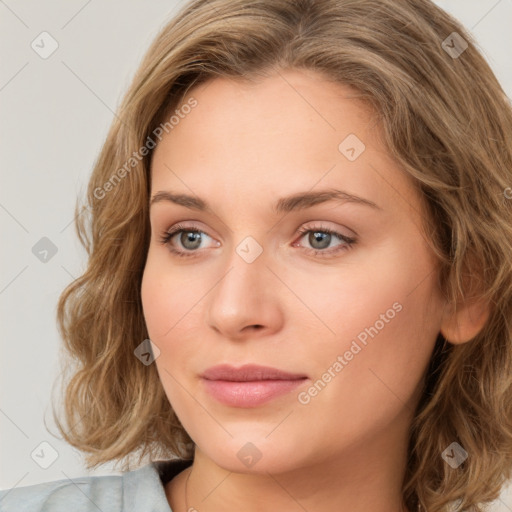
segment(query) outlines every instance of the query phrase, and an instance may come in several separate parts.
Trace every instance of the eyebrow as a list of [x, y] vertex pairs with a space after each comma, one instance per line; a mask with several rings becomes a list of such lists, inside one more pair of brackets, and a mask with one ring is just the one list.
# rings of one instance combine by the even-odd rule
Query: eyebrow
[[[377, 204], [367, 199], [336, 189], [329, 189], [312, 192], [301, 192], [285, 197], [280, 198], [273, 206], [273, 211], [277, 214], [303, 210], [310, 208], [316, 205], [330, 201], [337, 200], [343, 203], [347, 202], [370, 207], [375, 209], [382, 210]], [[168, 191], [159, 191], [152, 196], [150, 203], [150, 208], [153, 204], [161, 202], [170, 202], [191, 209], [199, 211], [205, 211], [209, 209], [208, 203], [204, 200], [196, 196], [178, 193], [172, 193]]]

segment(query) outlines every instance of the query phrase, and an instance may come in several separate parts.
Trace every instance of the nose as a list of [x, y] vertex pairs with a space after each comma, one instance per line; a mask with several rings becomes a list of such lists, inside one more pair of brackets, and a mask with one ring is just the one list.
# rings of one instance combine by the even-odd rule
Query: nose
[[206, 298], [208, 302], [207, 313], [207, 324], [224, 338], [235, 340], [241, 340], [251, 337], [267, 336], [278, 331], [282, 328], [284, 315], [280, 295], [281, 284], [274, 274], [267, 266], [269, 262], [265, 250], [254, 261], [248, 262], [233, 250], [233, 254], [225, 264], [223, 274]]

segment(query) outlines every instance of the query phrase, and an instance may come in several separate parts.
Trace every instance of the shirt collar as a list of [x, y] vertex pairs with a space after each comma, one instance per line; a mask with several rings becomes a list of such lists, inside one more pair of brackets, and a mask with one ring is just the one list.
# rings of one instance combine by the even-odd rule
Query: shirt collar
[[123, 481], [123, 512], [139, 512], [143, 511], [152, 512], [172, 512], [165, 493], [165, 484], [170, 481], [173, 477], [192, 464], [192, 460], [174, 459], [176, 460], [167, 460], [155, 461], [136, 470], [126, 472], [122, 475]]

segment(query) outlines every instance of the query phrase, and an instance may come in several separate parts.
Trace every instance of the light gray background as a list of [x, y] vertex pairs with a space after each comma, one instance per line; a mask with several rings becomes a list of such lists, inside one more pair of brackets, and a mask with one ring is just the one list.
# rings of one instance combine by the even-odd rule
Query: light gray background
[[[39, 1], [0, 0], [1, 67], [0, 72], [2, 183], [0, 190], [0, 218], [4, 247], [0, 278], [0, 313], [2, 318], [0, 412], [0, 489], [86, 475], [120, 474], [108, 465], [90, 472], [85, 469], [78, 451], [48, 433], [42, 419], [56, 432], [51, 416], [51, 387], [57, 374], [60, 339], [56, 328], [55, 309], [58, 297], [65, 286], [85, 268], [85, 254], [74, 233], [73, 217], [76, 197], [84, 192], [87, 181], [122, 94], [126, 89], [146, 49], [162, 25], [176, 12], [183, 2], [156, 0], [150, 2], [105, 0]], [[474, 33], [483, 51], [508, 95], [512, 98], [512, 0], [437, 0], [438, 4], [453, 14]], [[31, 47], [32, 41], [43, 31], [48, 31], [60, 46], [48, 59], [42, 59]], [[41, 468], [30, 455], [43, 441], [49, 442], [59, 457], [46, 469]], [[47, 237], [57, 246], [57, 253], [45, 263], [36, 258], [31, 249], [43, 237]], [[512, 511], [512, 489], [511, 485], [492, 510], [496, 512]]]

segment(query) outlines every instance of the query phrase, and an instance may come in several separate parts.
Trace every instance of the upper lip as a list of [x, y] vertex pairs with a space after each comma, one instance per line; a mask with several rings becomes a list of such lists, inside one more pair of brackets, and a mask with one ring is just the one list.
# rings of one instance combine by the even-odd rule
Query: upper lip
[[209, 380], [217, 380], [241, 382], [268, 380], [296, 380], [308, 378], [303, 374], [290, 373], [285, 371], [270, 367], [251, 364], [244, 365], [238, 368], [226, 364], [222, 364], [210, 368], [201, 374], [202, 378]]

